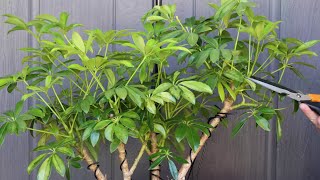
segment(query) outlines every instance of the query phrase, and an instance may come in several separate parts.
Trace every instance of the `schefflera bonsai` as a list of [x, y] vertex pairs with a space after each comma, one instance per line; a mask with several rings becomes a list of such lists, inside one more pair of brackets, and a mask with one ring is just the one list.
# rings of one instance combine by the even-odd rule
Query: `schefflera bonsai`
[[[254, 75], [273, 80], [280, 74], [277, 81], [281, 82], [284, 72], [290, 70], [302, 77], [295, 65], [314, 66], [291, 59], [304, 55], [315, 56], [315, 52], [308, 50], [319, 41], [304, 42], [293, 38], [279, 39], [276, 32], [279, 22], [271, 22], [266, 17], [254, 14], [252, 10], [254, 4], [245, 0], [227, 0], [219, 5], [209, 4], [216, 11], [210, 18], [188, 18], [183, 22], [175, 15], [176, 5], [156, 6], [142, 17], [144, 31], [114, 30], [104, 31], [99, 29], [89, 30], [79, 33], [73, 29], [81, 24], [68, 24], [68, 14], [64, 12], [58, 17], [45, 14], [37, 16], [34, 20], [27, 22], [13, 15], [6, 15], [6, 23], [15, 26], [9, 32], [23, 30], [33, 36], [38, 43], [36, 47], [22, 48], [28, 54], [22, 60], [23, 68], [20, 72], [0, 78], [0, 87], [10, 92], [18, 91], [22, 94], [21, 99], [13, 110], [5, 112], [0, 118], [0, 145], [7, 134], [20, 134], [28, 130], [39, 142], [34, 150], [38, 155], [28, 166], [28, 173], [37, 169], [37, 179], [42, 180], [48, 179], [53, 169], [70, 180], [70, 167], [81, 168], [80, 162], [85, 161], [95, 177], [100, 180], [104, 180], [108, 177], [98, 165], [99, 153], [100, 146], [109, 146], [111, 153], [117, 151], [124, 179], [130, 180], [144, 153], [148, 155], [151, 162], [150, 169], [151, 179], [160, 180], [160, 163], [167, 163], [173, 179], [185, 179], [192, 164], [208, 138], [220, 122], [227, 125], [226, 114], [239, 109], [244, 112], [233, 129], [232, 135], [237, 134], [247, 121], [252, 119], [262, 129], [270, 131], [269, 121], [275, 116], [277, 121], [277, 135], [281, 137], [281, 123], [283, 119], [280, 112], [274, 105], [273, 100], [275, 94], [261, 88], [246, 78]], [[125, 153], [132, 154], [133, 149], [126, 149], [126, 144], [133, 139], [141, 144], [140, 150], [133, 163], [128, 161]], [[23, 112], [24, 103], [28, 100], [32, 100], [34, 105]], [[279, 63], [279, 69], [270, 69], [272, 63]], [[176, 63], [173, 73], [168, 68]]]

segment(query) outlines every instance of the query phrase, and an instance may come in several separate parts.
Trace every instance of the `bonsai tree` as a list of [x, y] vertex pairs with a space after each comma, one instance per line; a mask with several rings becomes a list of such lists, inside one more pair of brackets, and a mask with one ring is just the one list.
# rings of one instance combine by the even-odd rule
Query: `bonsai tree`
[[[167, 162], [173, 179], [185, 179], [196, 157], [212, 133], [219, 123], [227, 124], [226, 115], [241, 108], [243, 112], [231, 135], [235, 136], [248, 120], [252, 120], [262, 129], [270, 131], [269, 121], [276, 117], [277, 123], [277, 135], [281, 138], [281, 109], [273, 108], [273, 99], [277, 95], [260, 87], [248, 79], [252, 75], [280, 82], [285, 72], [289, 70], [301, 77], [296, 65], [312, 66], [306, 63], [291, 60], [304, 55], [317, 56], [309, 48], [316, 44], [317, 40], [305, 42], [292, 38], [279, 39], [276, 32], [279, 22], [269, 21], [266, 17], [254, 14], [252, 10], [254, 4], [245, 0], [228, 0], [219, 5], [209, 4], [216, 12], [210, 17], [188, 18], [183, 22], [175, 15], [176, 5], [156, 6], [141, 18], [145, 31], [115, 30], [104, 31], [99, 29], [89, 30], [79, 33], [74, 29], [81, 24], [68, 24], [68, 14], [64, 12], [58, 17], [46, 14], [39, 15], [34, 20], [27, 22], [13, 15], [6, 15], [8, 24], [15, 26], [8, 32], [22, 30], [32, 35], [38, 41], [38, 46], [20, 49], [28, 53], [21, 61], [24, 65], [22, 71], [0, 78], [0, 88], [10, 92], [17, 91], [21, 92], [21, 99], [13, 110], [5, 112], [0, 118], [0, 146], [8, 134], [20, 134], [28, 130], [39, 141], [34, 151], [39, 152], [38, 156], [31, 161], [27, 169], [29, 173], [37, 168], [39, 180], [49, 179], [52, 170], [55, 169], [60, 175], [70, 179], [70, 167], [81, 168], [80, 162], [84, 160], [97, 179], [102, 180], [108, 179], [97, 162], [99, 157], [99, 145], [108, 144], [111, 152], [118, 152], [124, 179], [130, 179], [138, 165], [142, 156], [146, 153], [151, 161], [150, 172], [154, 180], [160, 179], [160, 164]], [[126, 148], [127, 141], [135, 139], [140, 142], [140, 150], [134, 162], [128, 162], [125, 155], [133, 151]], [[34, 106], [23, 112], [24, 102], [31, 98], [35, 101]], [[272, 63], [279, 63], [279, 68], [273, 71], [269, 68]], [[169, 66], [177, 63], [175, 70], [170, 73]], [[111, 46], [120, 47], [115, 51], [111, 51]], [[23, 84], [25, 88], [16, 85]], [[278, 72], [280, 76], [277, 81]]]

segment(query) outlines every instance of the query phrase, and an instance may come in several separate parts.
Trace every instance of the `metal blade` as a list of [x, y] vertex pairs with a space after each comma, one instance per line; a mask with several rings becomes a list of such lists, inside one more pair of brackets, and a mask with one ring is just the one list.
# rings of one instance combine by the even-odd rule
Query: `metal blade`
[[259, 78], [253, 77], [251, 78], [247, 78], [250, 80], [264, 87], [276, 92], [280, 94], [284, 94], [288, 95], [292, 93], [296, 93], [295, 91], [291, 90], [280, 85], [274, 84], [276, 83], [269, 82], [265, 80]]
[[262, 86], [280, 94], [284, 94], [293, 99], [300, 102], [301, 101], [307, 101], [311, 100], [309, 96], [301, 93], [299, 93], [295, 91], [280, 85], [269, 81], [254, 77], [248, 79]]

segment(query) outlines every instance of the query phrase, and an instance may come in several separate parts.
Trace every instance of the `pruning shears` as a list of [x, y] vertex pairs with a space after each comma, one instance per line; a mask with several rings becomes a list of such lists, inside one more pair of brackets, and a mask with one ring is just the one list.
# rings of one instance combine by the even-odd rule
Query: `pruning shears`
[[250, 80], [257, 84], [258, 84], [275, 92], [279, 94], [282, 94], [287, 96], [288, 97], [301, 103], [305, 103], [306, 104], [315, 112], [319, 115], [320, 115], [320, 94], [306, 94], [300, 93], [283, 86], [279, 84], [274, 83], [266, 80], [255, 77], [250, 77], [252, 78], [247, 78]]

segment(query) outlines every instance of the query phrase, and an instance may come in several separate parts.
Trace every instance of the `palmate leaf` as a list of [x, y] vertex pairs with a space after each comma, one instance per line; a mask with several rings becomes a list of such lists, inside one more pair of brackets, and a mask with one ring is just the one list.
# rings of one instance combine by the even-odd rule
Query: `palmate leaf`
[[40, 164], [48, 154], [42, 154], [40, 155], [31, 161], [27, 169], [28, 174], [30, 174], [32, 171], [33, 170], [39, 165], [40, 165]]
[[170, 83], [163, 83], [161, 84], [157, 87], [156, 88], [153, 92], [153, 94], [157, 94], [161, 92], [163, 92], [167, 90], [171, 87], [174, 86]]
[[6, 123], [2, 124], [2, 126], [0, 128], [0, 148], [3, 143], [7, 132], [7, 128], [8, 124]]
[[51, 174], [52, 162], [51, 164], [52, 160], [52, 156], [48, 158], [43, 162], [38, 171], [37, 179], [40, 180], [48, 180]]
[[169, 159], [168, 161], [169, 167], [170, 172], [172, 176], [174, 179], [174, 180], [178, 180], [178, 171], [176, 166], [173, 161]]
[[160, 163], [164, 160], [165, 156], [161, 156], [159, 157], [154, 161], [152, 161], [154, 162], [150, 165], [149, 170], [155, 169], [154, 168], [160, 164], [162, 164]]
[[75, 32], [73, 32], [72, 36], [72, 40], [75, 45], [80, 51], [85, 52], [85, 46], [82, 38], [79, 33]]
[[65, 165], [63, 161], [57, 154], [53, 154], [52, 157], [52, 163], [54, 166], [56, 170], [60, 175], [64, 177], [65, 173], [66, 173], [66, 169]]
[[264, 118], [260, 116], [256, 115], [254, 115], [254, 117], [256, 121], [256, 122], [260, 127], [266, 131], [270, 131], [270, 125], [268, 121]]
[[195, 152], [198, 148], [200, 144], [200, 139], [199, 135], [196, 130], [197, 129], [195, 129], [191, 127], [190, 126], [187, 130], [186, 137], [189, 145], [192, 149]]

